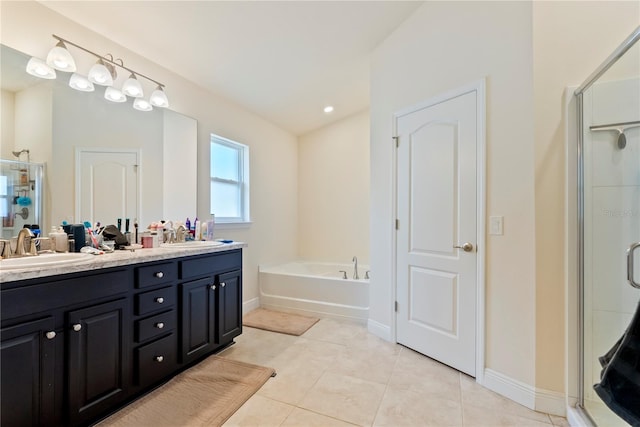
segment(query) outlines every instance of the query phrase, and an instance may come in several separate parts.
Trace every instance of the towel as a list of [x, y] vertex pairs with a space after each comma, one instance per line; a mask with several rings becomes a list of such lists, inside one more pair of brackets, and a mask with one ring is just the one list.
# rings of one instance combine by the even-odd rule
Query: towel
[[595, 392], [611, 410], [633, 427], [640, 427], [640, 301], [630, 324], [624, 334], [606, 354], [599, 358], [600, 362], [603, 367], [600, 383], [594, 385]]

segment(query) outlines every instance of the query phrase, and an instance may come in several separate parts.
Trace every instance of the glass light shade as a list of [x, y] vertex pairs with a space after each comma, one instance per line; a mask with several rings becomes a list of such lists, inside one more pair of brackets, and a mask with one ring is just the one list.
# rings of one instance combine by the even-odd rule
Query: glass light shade
[[26, 70], [29, 74], [40, 78], [49, 79], [56, 79], [56, 73], [54, 69], [46, 64], [43, 60], [35, 57], [32, 57], [28, 62]]
[[152, 106], [149, 102], [142, 98], [136, 98], [133, 105], [134, 109], [136, 109], [140, 111], [149, 111], [154, 110]]
[[89, 92], [94, 91], [94, 87], [93, 83], [89, 81], [86, 77], [76, 73], [73, 73], [69, 81], [69, 86], [75, 89], [80, 91]]
[[96, 64], [94, 64], [90, 70], [88, 75], [88, 79], [92, 82], [99, 85], [106, 86], [113, 86], [113, 78], [108, 68], [104, 64], [103, 60], [99, 60]]
[[62, 41], [59, 41], [57, 45], [49, 51], [46, 61], [47, 65], [48, 65], [58, 70], [66, 72], [76, 72], [76, 66], [75, 62], [73, 58]]
[[126, 100], [126, 96], [119, 90], [113, 87], [107, 87], [105, 91], [104, 97], [109, 101], [118, 103], [125, 102]]
[[150, 101], [151, 105], [158, 107], [167, 108], [169, 105], [168, 99], [162, 87], [158, 86], [158, 88], [152, 92], [151, 96], [150, 97]]
[[140, 82], [136, 78], [134, 74], [131, 74], [129, 78], [125, 81], [122, 88], [122, 92], [126, 95], [132, 97], [138, 98], [143, 96], [143, 91]]

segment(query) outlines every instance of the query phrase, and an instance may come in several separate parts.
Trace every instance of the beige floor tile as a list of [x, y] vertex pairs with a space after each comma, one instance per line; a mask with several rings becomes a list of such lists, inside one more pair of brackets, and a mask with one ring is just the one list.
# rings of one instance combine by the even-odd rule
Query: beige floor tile
[[299, 408], [295, 408], [281, 426], [286, 427], [352, 427], [355, 425], [340, 420]]
[[387, 354], [383, 352], [365, 351], [360, 348], [348, 347], [335, 361], [327, 370], [331, 372], [350, 376], [380, 383], [384, 385], [388, 382], [397, 360], [399, 354]]
[[551, 427], [550, 419], [544, 414], [546, 418], [546, 422], [514, 414], [515, 413], [506, 412], [490, 407], [480, 407], [463, 404], [463, 426], [468, 427]]
[[249, 426], [253, 427], [262, 426], [266, 427], [275, 426], [280, 426], [292, 411], [294, 407], [290, 405], [272, 400], [256, 394], [251, 397], [238, 411], [223, 424], [227, 427], [236, 426]]
[[329, 372], [325, 372], [315, 385], [310, 390], [298, 406], [325, 415], [359, 425], [370, 425], [373, 421], [385, 389], [384, 385], [374, 382]]
[[460, 378], [462, 397], [462, 403], [465, 410], [469, 409], [470, 414], [476, 415], [483, 412], [490, 417], [504, 414], [505, 416], [518, 417], [524, 419], [528, 419], [542, 423], [550, 424], [551, 422], [547, 414], [534, 411], [487, 389], [477, 384], [474, 379], [465, 375], [461, 375]]
[[553, 415], [549, 415], [549, 417], [553, 425], [559, 427], [569, 427], [570, 425], [565, 417], [562, 417]]
[[286, 403], [294, 405], [298, 404], [315, 384], [324, 372], [325, 368], [308, 366], [306, 370], [298, 367], [294, 366], [288, 368], [284, 368], [278, 371], [276, 376], [265, 383], [258, 393], [263, 396]]
[[462, 408], [459, 401], [437, 397], [433, 395], [429, 396], [416, 391], [387, 388], [374, 422], [373, 426], [462, 426]]
[[302, 336], [307, 339], [329, 342], [338, 344], [347, 345], [357, 336], [367, 329], [362, 325], [344, 321], [340, 321], [333, 319], [322, 319], [306, 332]]
[[274, 368], [278, 369], [296, 367], [304, 369], [310, 365], [316, 367], [320, 367], [325, 368], [334, 363], [337, 358], [340, 358], [346, 347], [342, 345], [325, 342], [310, 340], [302, 338], [298, 338], [296, 342], [273, 359]]
[[393, 372], [389, 381], [389, 387], [401, 390], [408, 390], [432, 396], [433, 395], [455, 401], [461, 402], [460, 381], [460, 373], [456, 370], [412, 350], [403, 348], [399, 356]]
[[351, 339], [347, 345], [349, 348], [353, 348], [372, 353], [379, 353], [391, 355], [399, 354], [403, 347], [400, 345], [386, 341], [370, 333], [365, 329]]

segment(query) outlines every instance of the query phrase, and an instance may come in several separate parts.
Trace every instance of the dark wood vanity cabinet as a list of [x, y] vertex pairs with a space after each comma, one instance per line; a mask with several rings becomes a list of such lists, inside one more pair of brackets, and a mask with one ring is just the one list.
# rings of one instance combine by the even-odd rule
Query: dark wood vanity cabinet
[[105, 416], [205, 357], [231, 343], [234, 337], [241, 333], [242, 287], [242, 258], [241, 249], [64, 275], [2, 284], [0, 299], [2, 321], [0, 331], [1, 402], [0, 425], [5, 426], [87, 425]]

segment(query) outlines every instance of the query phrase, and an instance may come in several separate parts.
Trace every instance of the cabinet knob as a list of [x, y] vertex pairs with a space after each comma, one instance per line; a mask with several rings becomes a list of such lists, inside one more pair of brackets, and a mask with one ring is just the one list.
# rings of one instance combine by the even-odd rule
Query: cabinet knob
[[56, 332], [54, 331], [48, 331], [50, 332], [46, 332], [45, 336], [47, 337], [45, 338], [52, 339], [56, 337]]
[[226, 283], [224, 282], [222, 282], [220, 283], [221, 287], [225, 287], [226, 285]]
[[164, 323], [162, 322], [158, 322], [157, 324], [156, 322], [156, 326], [159, 330], [160, 329], [164, 328]]
[[163, 356], [156, 356], [155, 359], [158, 362], [163, 362], [164, 358]]
[[153, 275], [158, 278], [162, 278], [164, 275], [165, 274], [161, 271], [159, 272], [157, 272]]
[[216, 288], [216, 285], [212, 285], [209, 287], [213, 290], [217, 289]]
[[77, 324], [75, 324], [72, 326], [73, 330], [77, 332], [81, 330], [82, 329], [82, 325], [79, 323]]
[[164, 302], [164, 298], [160, 297], [156, 298], [155, 300], [158, 304], [162, 304]]

